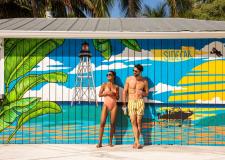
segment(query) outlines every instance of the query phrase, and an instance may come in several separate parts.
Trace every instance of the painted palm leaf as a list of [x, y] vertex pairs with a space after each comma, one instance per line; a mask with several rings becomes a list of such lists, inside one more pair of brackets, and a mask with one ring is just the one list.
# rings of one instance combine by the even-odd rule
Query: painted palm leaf
[[30, 71], [45, 57], [52, 51], [57, 48], [57, 47], [63, 43], [63, 40], [42, 39], [22, 39], [24, 40], [20, 40], [6, 41], [5, 47], [6, 45], [5, 70], [5, 78], [6, 90], [11, 82], [19, 77], [24, 75]]
[[5, 112], [11, 109], [15, 109], [18, 112], [23, 112], [27, 110], [28, 108], [32, 108], [32, 106], [36, 104], [39, 100], [40, 102], [40, 98], [32, 97], [28, 97], [30, 98], [24, 98], [20, 99], [17, 101], [13, 102], [6, 106], [4, 106], [0, 113], [0, 117]]
[[93, 41], [93, 42], [95, 49], [99, 51], [103, 57], [107, 60], [110, 58], [112, 50], [111, 41], [107, 39], [96, 39], [94, 40]]
[[130, 49], [137, 51], [141, 51], [141, 49], [137, 41], [138, 40], [128, 39], [125, 39], [121, 40], [122, 44]]
[[17, 83], [14, 87], [10, 92], [10, 93], [6, 95], [6, 100], [9, 102], [13, 102], [23, 97], [23, 96], [26, 92], [34, 87], [39, 84], [45, 82], [49, 82], [53, 83], [60, 82], [66, 82], [68, 75], [62, 72], [53, 72], [55, 73], [51, 73], [39, 75], [31, 75], [24, 77], [18, 82]]
[[41, 101], [37, 104], [37, 105], [28, 111], [24, 113], [22, 113], [18, 120], [16, 128], [13, 133], [12, 133], [8, 139], [8, 143], [11, 139], [21, 127], [24, 124], [33, 118], [39, 117], [39, 116], [47, 114], [53, 114], [60, 113], [61, 111], [61, 107], [57, 104], [55, 102]]
[[[40, 98], [30, 98], [32, 97], [26, 98], [22, 98], [25, 93], [32, 88], [37, 85], [44, 82], [53, 82], [51, 83], [60, 82], [66, 82], [67, 80], [67, 76], [65, 73], [59, 72], [56, 72], [47, 74], [39, 75], [33, 75], [27, 76], [23, 78], [19, 81], [8, 95], [6, 95], [5, 105], [4, 105], [0, 115], [0, 132], [1, 132], [6, 128], [12, 124], [20, 115], [19, 113], [25, 114], [23, 113], [29, 112], [33, 110], [36, 108], [40, 100]], [[50, 105], [54, 102], [46, 102], [43, 104], [47, 105], [48, 104]], [[47, 106], [44, 107], [47, 108]], [[42, 113], [45, 114], [45, 112]]]
[[[47, 74], [31, 75], [23, 76], [30, 71], [42, 60], [51, 52], [64, 42], [64, 40], [40, 39], [6, 39], [5, 44], [5, 75], [6, 93], [6, 97], [1, 105], [0, 112], [0, 132], [1, 132], [13, 123], [19, 116], [19, 120], [17, 123], [17, 128], [9, 138], [9, 141], [21, 126], [26, 122], [33, 118], [46, 114], [53, 113], [57, 113], [61, 112], [60, 106], [53, 102], [40, 102], [40, 98], [33, 98], [31, 97], [27, 98], [23, 98], [24, 94], [29, 90], [41, 83], [46, 82], [56, 83], [59, 82], [67, 82], [67, 75], [62, 72], [55, 72]], [[8, 87], [11, 82], [20, 77], [21, 77], [11, 90], [10, 92], [8, 89]]]
[[6, 106], [5, 105], [1, 111], [0, 116], [0, 132], [1, 132], [9, 126], [19, 117], [19, 113], [23, 113], [26, 112], [32, 108], [37, 105], [37, 104], [40, 100], [40, 98], [23, 98]]
[[4, 113], [1, 117], [0, 115], [0, 132], [1, 132], [6, 128], [12, 124], [10, 123], [13, 123], [18, 116], [18, 115], [15, 111], [11, 109], [12, 110], [8, 110], [5, 112]]

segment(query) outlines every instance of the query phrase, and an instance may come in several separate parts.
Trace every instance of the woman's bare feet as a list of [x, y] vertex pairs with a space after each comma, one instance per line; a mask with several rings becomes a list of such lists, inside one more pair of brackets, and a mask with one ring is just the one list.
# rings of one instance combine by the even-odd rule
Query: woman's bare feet
[[134, 143], [133, 146], [134, 149], [142, 149], [144, 147], [140, 144]]
[[137, 148], [137, 144], [135, 142], [133, 145], [134, 150], [135, 149]]
[[142, 149], [144, 147], [140, 144], [138, 144], [137, 147], [137, 149]]
[[102, 144], [100, 143], [99, 142], [96, 146], [96, 148], [98, 148], [102, 147]]
[[111, 143], [108, 145], [111, 147], [115, 146]]

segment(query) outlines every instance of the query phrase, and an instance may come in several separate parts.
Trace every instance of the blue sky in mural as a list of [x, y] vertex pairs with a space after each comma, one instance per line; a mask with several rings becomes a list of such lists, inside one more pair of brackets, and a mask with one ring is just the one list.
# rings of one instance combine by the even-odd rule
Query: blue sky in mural
[[[60, 65], [50, 67], [56, 67], [56, 69], [46, 70], [41, 71], [43, 73], [47, 73], [57, 71], [62, 71], [68, 73], [69, 77], [67, 82], [59, 85], [63, 85], [70, 89], [74, 87], [75, 83], [75, 74], [71, 74], [79, 63], [79, 56], [81, 45], [84, 41], [87, 41], [89, 44], [92, 57], [91, 61], [95, 66], [94, 74], [96, 87], [98, 87], [103, 83], [107, 81], [106, 76], [108, 70], [116, 68], [115, 70], [118, 76], [117, 82], [122, 88], [125, 82], [125, 79], [133, 74], [132, 69], [134, 65], [139, 63], [144, 65], [143, 77], [148, 78], [149, 82], [149, 88], [156, 86], [158, 84], [163, 84], [173, 86], [177, 86], [179, 80], [189, 72], [196, 66], [204, 62], [202, 59], [198, 59], [192, 58], [181, 63], [162, 61], [154, 61], [146, 57], [139, 57], [147, 54], [142, 53], [138, 56], [135, 52], [135, 58], [131, 59], [131, 57], [127, 60], [123, 59], [125, 50], [127, 51], [124, 47], [119, 40], [111, 40], [112, 44], [112, 56], [117, 56], [116, 60], [110, 60], [108, 61], [103, 58], [98, 51], [95, 50], [93, 46], [92, 40], [71, 40], [65, 40], [63, 45], [58, 48], [49, 54], [49, 59], [56, 61], [60, 63]], [[206, 45], [216, 40], [213, 39], [200, 40], [202, 41], [194, 40], [137, 40], [142, 49], [142, 52], [150, 53], [151, 49], [181, 49], [182, 46], [192, 46], [200, 50]], [[167, 92], [163, 92], [158, 94], [149, 94], [149, 99], [156, 99], [163, 102], [167, 102], [168, 98], [171, 94], [171, 91]], [[46, 83], [39, 85], [33, 89], [39, 89]], [[121, 55], [119, 59], [117, 55]], [[37, 75], [40, 71], [36, 71]]]

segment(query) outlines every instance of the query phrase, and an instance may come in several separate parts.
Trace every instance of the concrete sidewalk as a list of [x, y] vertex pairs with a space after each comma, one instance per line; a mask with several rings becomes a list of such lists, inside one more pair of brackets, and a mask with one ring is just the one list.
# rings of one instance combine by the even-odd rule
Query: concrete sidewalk
[[99, 149], [95, 148], [95, 145], [86, 145], [64, 144], [21, 144], [12, 144], [8, 145], [0, 145], [0, 160], [115, 160], [113, 159], [120, 160], [174, 160], [225, 160], [225, 147], [198, 146], [162, 146], [156, 145], [150, 146], [146, 146], [142, 149], [138, 150], [134, 149], [133, 150], [131, 145], [119, 145], [112, 147], [106, 146], [106, 145]]

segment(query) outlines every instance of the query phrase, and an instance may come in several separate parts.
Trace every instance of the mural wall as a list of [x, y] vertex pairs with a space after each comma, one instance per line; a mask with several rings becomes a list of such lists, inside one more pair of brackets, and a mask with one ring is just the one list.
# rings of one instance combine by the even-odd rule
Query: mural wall
[[[225, 49], [225, 39], [182, 39], [140, 40], [62, 39], [4, 39], [4, 89], [5, 95], [4, 100], [0, 102], [0, 143], [72, 143], [93, 144], [97, 143], [102, 103], [103, 99], [98, 97], [100, 86], [107, 81], [106, 75], [109, 70], [113, 70], [117, 73], [116, 82], [122, 92], [126, 78], [133, 75], [133, 68], [135, 64], [142, 64], [144, 68], [142, 75], [149, 81], [149, 94], [145, 101], [145, 114], [143, 120], [143, 127], [141, 139], [142, 143], [149, 144], [212, 145], [225, 145], [225, 76], [225, 63], [224, 59]], [[133, 136], [129, 117], [123, 114], [121, 108], [121, 98], [120, 96], [116, 127], [115, 144], [129, 144], [133, 142]], [[108, 143], [110, 125], [108, 123], [105, 130], [103, 142]]]

